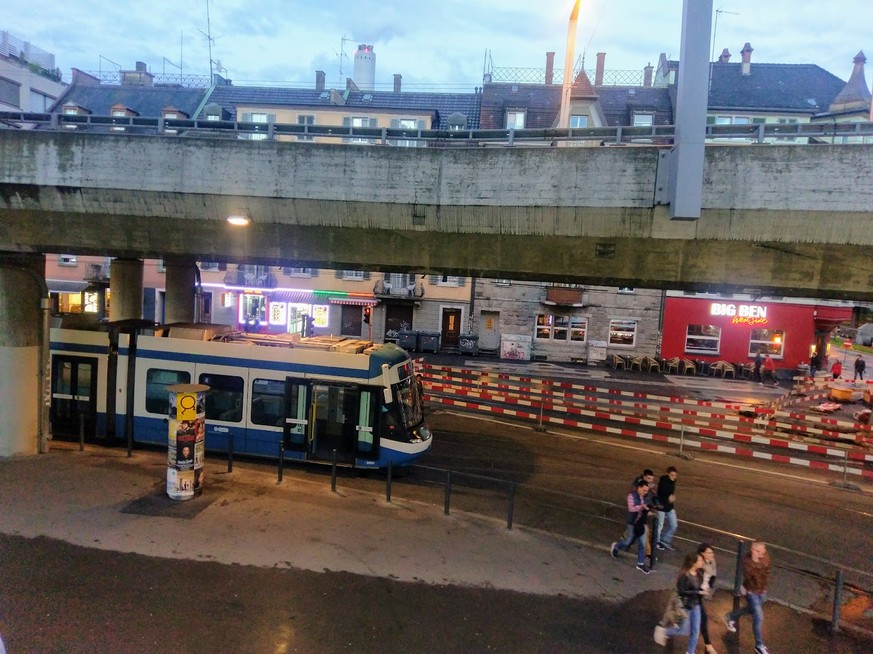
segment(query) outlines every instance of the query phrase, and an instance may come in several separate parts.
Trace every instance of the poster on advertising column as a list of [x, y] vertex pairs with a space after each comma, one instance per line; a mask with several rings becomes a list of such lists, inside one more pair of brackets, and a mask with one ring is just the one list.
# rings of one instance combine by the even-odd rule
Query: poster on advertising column
[[176, 500], [190, 500], [201, 492], [203, 483], [203, 470], [205, 455], [205, 399], [209, 386], [198, 384], [175, 384], [167, 387], [169, 411], [167, 475], [167, 493], [170, 498]]

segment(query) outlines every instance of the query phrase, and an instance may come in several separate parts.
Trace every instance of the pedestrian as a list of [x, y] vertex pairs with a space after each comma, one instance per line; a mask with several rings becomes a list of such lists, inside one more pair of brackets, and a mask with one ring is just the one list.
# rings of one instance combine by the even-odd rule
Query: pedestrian
[[657, 516], [659, 537], [656, 547], [660, 550], [674, 550], [672, 540], [678, 526], [678, 522], [674, 504], [675, 500], [676, 480], [678, 476], [678, 471], [676, 467], [670, 465], [666, 470], [666, 474], [660, 477], [657, 488], [657, 502], [660, 508]]
[[860, 353], [856, 359], [854, 363], [854, 377], [853, 381], [857, 381], [859, 379], [863, 381], [866, 365], [865, 361]]
[[839, 379], [841, 375], [842, 369], [842, 365], [839, 359], [835, 359], [831, 367], [831, 371], [834, 382]]
[[814, 381], [816, 372], [821, 369], [821, 360], [818, 353], [815, 349], [810, 356], [809, 369], [810, 376]]
[[753, 630], [756, 647], [755, 654], [769, 654], [768, 650], [763, 641], [763, 605], [766, 600], [771, 566], [771, 562], [764, 543], [756, 540], [751, 546], [750, 550], [743, 559], [743, 580], [741, 590], [746, 599], [746, 607], [725, 614], [724, 619], [728, 631], [737, 632], [737, 622], [740, 617], [747, 614], [751, 614], [753, 618]]
[[[649, 489], [645, 499], [646, 503], [649, 507], [649, 514], [658, 511], [660, 507], [657, 496], [657, 487], [653, 470], [646, 468], [641, 475], [636, 478], [631, 487], [631, 491], [635, 490], [640, 482], [644, 482], [648, 485]], [[651, 562], [652, 548], [656, 546], [656, 542], [652, 542], [652, 531], [649, 527], [648, 522], [646, 518], [646, 523], [644, 537], [646, 548], [645, 554], [651, 566]]]
[[648, 484], [644, 481], [638, 481], [637, 488], [627, 495], [626, 534], [622, 540], [611, 544], [610, 553], [613, 558], [617, 558], [620, 552], [629, 550], [633, 543], [637, 541], [637, 569], [647, 575], [651, 571], [645, 560], [646, 552], [645, 534], [646, 530], [646, 524], [649, 508], [646, 500], [649, 490]]
[[755, 357], [753, 367], [753, 380], [758, 382], [762, 382], [761, 367], [763, 362], [763, 358], [760, 350], [758, 350]]
[[769, 355], [765, 355], [763, 365], [763, 372], [762, 385], [769, 380], [774, 386], [778, 386], [775, 376], [775, 364]]
[[[701, 543], [696, 550], [702, 559], [702, 563], [699, 572], [701, 580], [701, 594], [702, 600], [712, 600], [716, 588], [717, 568], [714, 551], [711, 545], [707, 543]], [[701, 611], [700, 632], [704, 642], [706, 654], [717, 654], [717, 651], [712, 644], [708, 629], [708, 618], [705, 601], [701, 601]]]
[[676, 582], [676, 590], [686, 615], [681, 624], [665, 627], [660, 624], [655, 627], [654, 636], [655, 642], [660, 645], [666, 645], [667, 639], [680, 635], [689, 637], [686, 653], [695, 654], [697, 642], [700, 633], [701, 619], [701, 593], [700, 580], [698, 573], [702, 565], [703, 558], [695, 552], [686, 556]]

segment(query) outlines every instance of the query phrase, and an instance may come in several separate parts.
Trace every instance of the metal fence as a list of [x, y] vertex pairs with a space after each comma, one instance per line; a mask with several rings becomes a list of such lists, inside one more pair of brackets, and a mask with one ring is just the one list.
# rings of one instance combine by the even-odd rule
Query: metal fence
[[[550, 146], [559, 144], [612, 146], [616, 145], [659, 146], [672, 144], [675, 132], [673, 125], [572, 128], [446, 130], [429, 130], [247, 122], [241, 121], [160, 118], [156, 117], [76, 115], [21, 112], [0, 112], [0, 126], [32, 128], [63, 131], [106, 132], [122, 135], [155, 135], [169, 137], [212, 137], [257, 140], [289, 140], [311, 141], [315, 137], [362, 144], [380, 145], [415, 144], [421, 146], [477, 146], [493, 144], [516, 146]], [[707, 125], [705, 138], [712, 142], [733, 143], [799, 143], [798, 138], [820, 143], [855, 143], [873, 135], [873, 123], [819, 123], [732, 125]]]

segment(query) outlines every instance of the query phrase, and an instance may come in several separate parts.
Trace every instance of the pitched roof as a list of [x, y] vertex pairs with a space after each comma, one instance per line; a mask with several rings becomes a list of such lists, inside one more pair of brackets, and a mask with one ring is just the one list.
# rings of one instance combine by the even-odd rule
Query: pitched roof
[[869, 110], [871, 102], [871, 93], [867, 86], [864, 69], [866, 58], [862, 50], [853, 59], [854, 67], [849, 80], [839, 94], [834, 98], [829, 107], [829, 112], [836, 112], [858, 110]]
[[49, 111], [56, 112], [65, 104], [75, 104], [95, 115], [106, 116], [111, 114], [110, 108], [114, 105], [124, 105], [144, 117], [161, 117], [163, 108], [171, 105], [192, 117], [203, 99], [206, 90], [181, 87], [168, 87], [160, 86], [148, 87], [121, 85], [94, 85], [72, 83], [55, 102]]
[[346, 101], [341, 105], [331, 104], [329, 90], [320, 93], [314, 89], [234, 86], [216, 86], [209, 96], [208, 102], [219, 104], [235, 119], [238, 106], [334, 108], [364, 112], [375, 111], [401, 114], [405, 112], [435, 112], [438, 122], [437, 129], [448, 129], [448, 117], [453, 113], [458, 112], [466, 116], [468, 129], [477, 129], [479, 125], [479, 104], [482, 96], [477, 93], [431, 93], [409, 92], [351, 91], [341, 93]]
[[716, 62], [711, 65], [711, 82], [708, 101], [710, 110], [732, 110], [797, 113], [812, 115], [826, 110], [846, 84], [836, 76], [814, 64], [781, 64], [751, 63], [749, 75], [742, 75], [742, 63], [726, 63]]

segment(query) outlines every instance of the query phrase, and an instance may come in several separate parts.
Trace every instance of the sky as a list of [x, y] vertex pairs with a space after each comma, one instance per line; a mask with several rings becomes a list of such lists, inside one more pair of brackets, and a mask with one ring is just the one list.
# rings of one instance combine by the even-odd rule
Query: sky
[[[555, 51], [555, 68], [564, 67], [571, 0], [443, 0], [424, 2], [413, 0], [152, 0], [145, 2], [110, 0], [43, 0], [35, 6], [31, 0], [1, 0], [0, 29], [53, 54], [66, 82], [73, 67], [88, 71], [130, 70], [140, 60], [154, 73], [209, 74], [209, 33], [212, 37], [212, 61], [218, 61], [235, 84], [278, 84], [313, 87], [316, 69], [326, 72], [328, 86], [345, 87], [345, 77], [351, 77], [357, 44], [372, 44], [376, 55], [376, 88], [391, 89], [395, 72], [403, 76], [403, 90], [469, 92], [481, 84], [485, 68], [545, 68], [545, 52]], [[754, 48], [752, 63], [815, 63], [846, 81], [851, 73], [853, 57], [862, 49], [873, 58], [873, 35], [866, 19], [869, 0], [844, 0], [812, 9], [794, 0], [714, 0], [714, 55], [728, 48], [735, 63], [746, 41]], [[641, 70], [648, 64], [657, 64], [660, 53], [679, 59], [683, 0], [582, 0], [573, 61], [584, 55], [585, 69], [593, 70], [597, 52], [606, 52], [606, 70]], [[868, 88], [873, 59], [867, 69]]]

